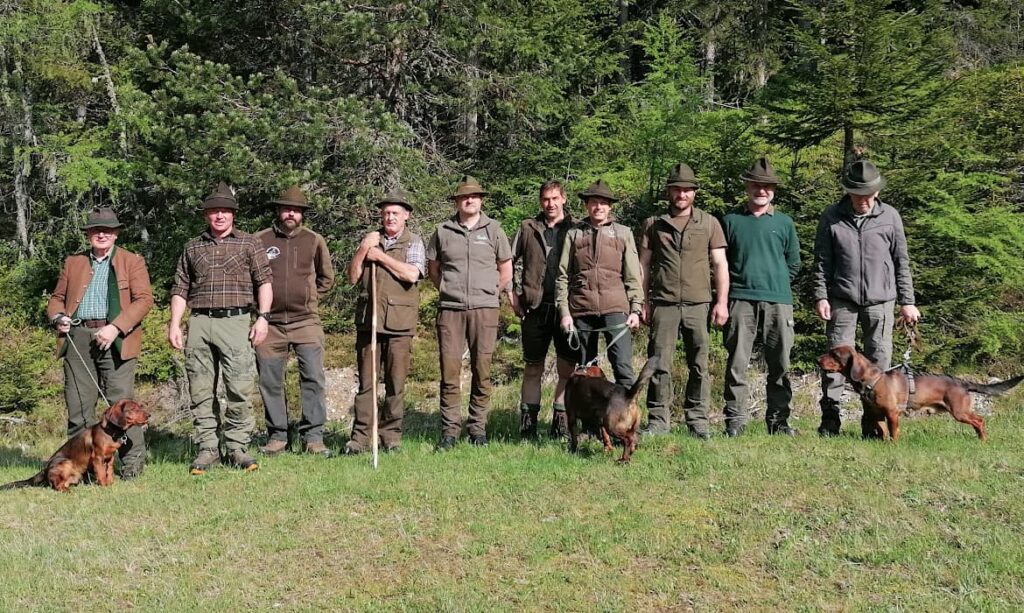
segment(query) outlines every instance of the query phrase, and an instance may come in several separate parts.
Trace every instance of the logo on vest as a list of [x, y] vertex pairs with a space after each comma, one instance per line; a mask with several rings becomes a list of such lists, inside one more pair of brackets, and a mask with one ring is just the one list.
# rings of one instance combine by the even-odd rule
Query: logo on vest
[[481, 232], [476, 234], [473, 238], [474, 242], [479, 244], [484, 243], [489, 243], [488, 237], [486, 232]]
[[604, 229], [604, 233], [609, 237], [614, 238], [615, 236], [615, 232], [613, 227], [611, 226], [606, 226]]
[[266, 254], [269, 260], [273, 260], [280, 256], [281, 252], [279, 248], [275, 246], [273, 246], [266, 249]]

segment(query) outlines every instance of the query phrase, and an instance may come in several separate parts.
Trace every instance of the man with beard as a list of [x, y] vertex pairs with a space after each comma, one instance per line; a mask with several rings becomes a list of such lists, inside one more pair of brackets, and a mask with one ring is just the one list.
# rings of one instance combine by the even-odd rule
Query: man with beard
[[276, 219], [273, 224], [255, 235], [263, 244], [273, 275], [273, 300], [269, 313], [267, 338], [256, 349], [260, 393], [263, 399], [269, 441], [260, 450], [264, 455], [273, 456], [285, 450], [288, 444], [288, 417], [284, 386], [286, 369], [290, 350], [294, 350], [298, 363], [302, 416], [297, 428], [306, 452], [329, 458], [330, 452], [323, 442], [323, 429], [326, 417], [324, 358], [324, 331], [318, 312], [319, 301], [333, 286], [334, 272], [328, 247], [322, 236], [302, 225], [304, 214], [310, 207], [305, 195], [298, 186], [291, 186], [270, 203], [276, 205]]
[[[693, 205], [698, 186], [693, 170], [682, 162], [670, 171], [665, 190], [670, 204], [665, 214], [648, 218], [642, 227], [639, 250], [641, 268], [644, 272], [646, 302], [645, 317], [651, 328], [648, 356], [661, 355], [660, 367], [649, 383], [647, 396], [648, 424], [643, 432], [646, 436], [668, 433], [671, 428], [671, 407], [673, 400], [672, 364], [677, 342], [681, 331], [689, 370], [683, 406], [686, 424], [691, 435], [701, 439], [709, 439], [708, 418], [710, 383], [707, 369], [710, 340], [708, 320], [716, 326], [723, 326], [728, 318], [729, 278], [725, 253], [726, 241], [719, 221]], [[712, 270], [714, 274], [714, 302], [712, 306]]]
[[726, 435], [735, 438], [743, 433], [748, 418], [749, 394], [746, 378], [755, 339], [762, 338], [767, 369], [765, 417], [769, 434], [792, 435], [796, 433], [788, 424], [792, 394], [789, 378], [790, 354], [794, 338], [791, 282], [799, 272], [800, 264], [799, 242], [792, 219], [772, 206], [777, 185], [781, 182], [769, 161], [762, 157], [742, 174], [747, 200], [743, 208], [724, 217], [722, 225], [728, 245], [727, 252], [730, 279], [728, 323], [724, 340], [728, 355], [724, 390]]
[[442, 452], [451, 449], [457, 444], [462, 428], [461, 401], [461, 375], [463, 355], [468, 345], [472, 375], [471, 394], [467, 427], [470, 444], [478, 446], [487, 446], [486, 426], [492, 387], [490, 373], [492, 357], [496, 347], [499, 322], [499, 294], [505, 289], [512, 301], [510, 284], [513, 274], [511, 246], [499, 223], [482, 212], [483, 200], [487, 193], [475, 178], [466, 175], [459, 181], [453, 194], [455, 214], [437, 227], [427, 246], [428, 274], [440, 293], [437, 326], [441, 370], [440, 403], [442, 430], [436, 449]]

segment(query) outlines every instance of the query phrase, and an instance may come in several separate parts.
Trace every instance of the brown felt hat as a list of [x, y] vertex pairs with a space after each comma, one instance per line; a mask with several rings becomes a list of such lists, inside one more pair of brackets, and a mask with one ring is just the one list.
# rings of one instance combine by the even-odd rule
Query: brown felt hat
[[200, 208], [201, 211], [214, 208], [222, 208], [231, 209], [237, 211], [239, 208], [234, 196], [234, 191], [226, 183], [222, 181], [217, 186], [212, 193], [205, 197]]
[[477, 179], [469, 175], [464, 175], [457, 184], [455, 190], [450, 198], [453, 199], [463, 196], [474, 195], [486, 196], [488, 193], [481, 185]]
[[612, 192], [609, 186], [601, 179], [599, 179], [577, 195], [584, 201], [591, 197], [598, 197], [606, 199], [613, 203], [619, 200]]
[[886, 181], [872, 162], [865, 160], [858, 160], [848, 167], [841, 180], [842, 186], [846, 192], [858, 195], [869, 195], [880, 191], [885, 186]]
[[288, 188], [279, 194], [277, 198], [270, 203], [280, 206], [285, 206], [304, 209], [308, 209], [311, 206], [307, 200], [305, 195], [301, 189], [296, 185]]
[[666, 187], [674, 186], [698, 188], [698, 184], [693, 170], [686, 163], [678, 163], [669, 173], [666, 183]]
[[83, 230], [94, 228], [119, 229], [125, 226], [119, 220], [115, 212], [110, 207], [98, 207], [91, 210], [87, 218], [86, 222], [82, 227]]
[[740, 177], [743, 181], [767, 184], [780, 184], [781, 180], [776, 173], [774, 168], [770, 162], [766, 157], [759, 157]]
[[399, 188], [394, 188], [383, 195], [376, 205], [379, 209], [389, 205], [394, 204], [402, 206], [410, 212], [414, 211], [411, 201], [411, 195]]

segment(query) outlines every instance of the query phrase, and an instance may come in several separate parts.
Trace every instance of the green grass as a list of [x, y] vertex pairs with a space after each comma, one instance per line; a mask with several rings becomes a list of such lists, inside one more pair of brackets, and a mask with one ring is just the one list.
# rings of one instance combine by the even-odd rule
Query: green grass
[[[812, 434], [817, 419], [807, 410], [795, 422], [803, 433], [795, 438], [772, 438], [756, 423], [744, 438], [701, 442], [676, 434], [645, 442], [629, 466], [619, 466], [592, 441], [573, 457], [560, 444], [515, 442], [517, 385], [498, 388], [490, 427], [497, 441], [484, 450], [463, 445], [443, 456], [431, 452], [439, 426], [434, 411], [412, 412], [402, 454], [382, 456], [380, 470], [372, 471], [367, 456], [324, 459], [291, 454], [267, 460], [251, 475], [221, 467], [202, 477], [189, 477], [186, 468], [192, 451], [181, 431], [154, 432], [150, 463], [142, 478], [105, 488], [83, 486], [66, 495], [38, 488], [1, 493], [0, 610], [232, 610], [259, 609], [558, 610], [1020, 610], [1024, 603], [1024, 454], [1024, 417], [1020, 395], [1001, 401], [988, 423], [991, 440], [983, 445], [946, 415], [908, 420], [899, 444], [860, 441], [851, 423], [838, 439], [823, 440]], [[0, 439], [0, 481], [27, 477], [58, 440], [44, 437], [23, 453], [10, 437]], [[333, 433], [328, 442], [340, 448], [341, 434]]]

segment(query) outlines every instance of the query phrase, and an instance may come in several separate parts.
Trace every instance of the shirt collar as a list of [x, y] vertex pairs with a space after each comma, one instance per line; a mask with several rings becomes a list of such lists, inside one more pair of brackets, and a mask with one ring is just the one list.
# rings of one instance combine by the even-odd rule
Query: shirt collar
[[[742, 214], [747, 215], [753, 216], [753, 214], [750, 210], [746, 202], [742, 207]], [[764, 214], [770, 216], [774, 216], [774, 204], [769, 204], [767, 209]]]
[[91, 261], [97, 263], [102, 263], [110, 261], [113, 255], [116, 248], [116, 244], [108, 251], [106, 255], [101, 258], [96, 257], [93, 250], [91, 248], [88, 250], [88, 254]]

